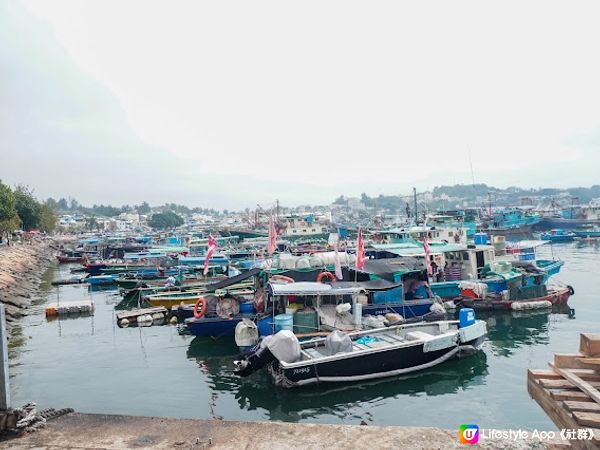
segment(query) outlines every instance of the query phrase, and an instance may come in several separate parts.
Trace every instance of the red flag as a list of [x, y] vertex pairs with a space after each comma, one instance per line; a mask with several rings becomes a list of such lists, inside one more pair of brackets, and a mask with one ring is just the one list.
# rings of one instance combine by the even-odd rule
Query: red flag
[[358, 234], [357, 242], [356, 257], [356, 270], [364, 270], [365, 264], [365, 253], [362, 233], [362, 229], [359, 227]]
[[425, 263], [428, 275], [432, 275], [432, 269], [431, 265], [430, 256], [431, 254], [429, 245], [425, 237], [423, 240], [423, 245], [425, 253]]
[[215, 238], [211, 235], [209, 235], [208, 240], [208, 247], [205, 258], [203, 274], [205, 275], [208, 273], [209, 267], [209, 261], [215, 252], [218, 247], [218, 243]]
[[343, 279], [343, 275], [339, 256], [338, 249], [338, 243], [337, 240], [334, 244], [335, 258], [335, 274], [338, 280], [342, 280]]
[[271, 215], [269, 222], [269, 229], [268, 250], [268, 254], [271, 255], [274, 253], [277, 248], [277, 232], [274, 219]]

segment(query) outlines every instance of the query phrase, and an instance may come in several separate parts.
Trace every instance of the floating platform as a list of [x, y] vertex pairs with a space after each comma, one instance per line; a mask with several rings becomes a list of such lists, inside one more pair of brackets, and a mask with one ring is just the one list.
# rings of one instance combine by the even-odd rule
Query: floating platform
[[94, 314], [95, 308], [95, 303], [91, 300], [83, 300], [85, 301], [65, 302], [57, 302], [48, 304], [45, 310], [46, 317], [53, 318], [61, 316], [88, 315]]
[[[595, 449], [600, 448], [600, 379], [600, 334], [580, 334], [580, 353], [568, 354], [555, 354], [553, 362], [549, 363], [550, 369], [528, 369], [528, 392], [544, 410], [557, 427], [561, 429], [576, 430], [574, 438], [568, 440], [573, 449]], [[589, 435], [589, 439], [581, 439], [584, 434]]]
[[52, 286], [68, 285], [81, 284], [86, 283], [87, 279], [87, 275], [80, 277], [72, 277], [68, 279], [58, 280], [50, 282]]
[[143, 326], [162, 325], [167, 322], [168, 314], [168, 310], [163, 307], [154, 307], [152, 308], [147, 308], [128, 311], [121, 311], [116, 313], [116, 318], [118, 326], [122, 328], [130, 326]]

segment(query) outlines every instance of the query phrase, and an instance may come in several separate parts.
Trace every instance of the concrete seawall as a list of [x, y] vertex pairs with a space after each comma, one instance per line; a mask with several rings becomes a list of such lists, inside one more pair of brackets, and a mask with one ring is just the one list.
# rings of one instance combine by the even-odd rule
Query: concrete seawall
[[[458, 440], [458, 430], [418, 427], [389, 427], [284, 423], [278, 422], [245, 422], [191, 419], [172, 419], [164, 418], [85, 414], [69, 414], [48, 422], [47, 428], [21, 437], [0, 442], [0, 449], [65, 448], [95, 448], [112, 449], [135, 448], [182, 449], [275, 449], [279, 450], [320, 449], [440, 449], [466, 448]], [[490, 439], [479, 444], [476, 448], [491, 449], [560, 449], [569, 448], [558, 443], [554, 444], [533, 440], [521, 441]]]

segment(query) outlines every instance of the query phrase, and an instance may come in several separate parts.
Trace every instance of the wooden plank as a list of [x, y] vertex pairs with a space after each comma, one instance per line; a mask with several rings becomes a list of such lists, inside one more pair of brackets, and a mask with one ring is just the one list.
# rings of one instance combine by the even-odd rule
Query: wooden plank
[[600, 413], [600, 406], [598, 403], [594, 402], [568, 401], [564, 401], [564, 404], [567, 410], [572, 411], [570, 412], [576, 411], [589, 412]]
[[580, 352], [584, 355], [590, 357], [595, 357], [600, 356], [600, 334], [588, 333], [581, 333], [580, 336]]
[[[581, 378], [588, 379], [594, 379], [600, 376], [600, 372], [594, 369], [588, 367], [591, 367], [589, 366], [585, 366], [589, 368], [583, 369], [568, 369], [572, 372], [578, 374]], [[549, 363], [549, 367], [555, 372], [554, 370], [556, 367], [553, 363]]]
[[584, 380], [574, 373], [567, 369], [555, 368], [556, 372], [560, 374], [566, 379], [578, 387], [582, 391], [589, 395], [595, 401], [600, 404], [600, 392], [596, 389], [600, 384], [597, 382], [589, 382]]
[[577, 386], [565, 379], [552, 380], [550, 379], [539, 379], [539, 384], [543, 387], [549, 389], [577, 389]]
[[325, 337], [332, 333], [330, 332], [309, 332], [305, 333], [296, 333], [296, 336], [299, 338], [312, 337]]
[[[550, 392], [531, 379], [529, 379], [527, 384], [529, 393], [534, 400], [538, 403], [549, 417], [559, 429], [576, 429], [580, 427], [573, 415], [563, 407], [549, 395]], [[598, 448], [598, 442], [599, 430], [593, 430], [595, 437], [593, 441], [571, 441], [568, 443], [572, 448], [589, 450]]]
[[553, 399], [557, 401], [567, 401], [590, 402], [595, 402], [588, 395], [580, 391], [576, 390], [549, 390], [548, 392]]
[[548, 379], [560, 379], [563, 377], [555, 372], [555, 371], [547, 369], [528, 369], [528, 378], [539, 379], [539, 378]]
[[580, 354], [564, 354], [556, 353], [554, 356], [554, 368], [579, 369], [584, 369], [589, 367], [577, 360], [583, 356]]
[[531, 396], [542, 408], [553, 422], [558, 428], [575, 428], [576, 423], [571, 414], [564, 409], [560, 407], [558, 402], [552, 400], [552, 398], [548, 394], [549, 392], [538, 384], [529, 380], [528, 383], [528, 391]]
[[169, 311], [163, 307], [155, 307], [153, 308], [148, 308], [129, 311], [125, 311], [116, 313], [117, 320], [121, 320], [121, 319], [125, 318], [129, 319], [130, 318], [148, 314], [161, 313], [165, 314]]
[[577, 358], [577, 361], [585, 365], [598, 366], [600, 366], [600, 358], [594, 358], [587, 357], [583, 358]]
[[583, 426], [588, 427], [600, 428], [600, 413], [587, 412], [577, 411], [573, 411], [573, 416], [579, 425]]
[[568, 369], [570, 372], [578, 376], [582, 379], [593, 382], [600, 381], [600, 373], [594, 370], [586, 369]]

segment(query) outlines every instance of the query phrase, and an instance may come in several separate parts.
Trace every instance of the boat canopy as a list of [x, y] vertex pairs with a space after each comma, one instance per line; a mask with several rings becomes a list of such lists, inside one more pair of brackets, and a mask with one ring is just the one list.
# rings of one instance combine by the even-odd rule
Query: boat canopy
[[[422, 245], [406, 244], [373, 244], [372, 247], [376, 250], [386, 251], [399, 256], [425, 256], [425, 251]], [[450, 252], [463, 251], [469, 250], [466, 245], [458, 244], [452, 244], [429, 242], [430, 252], [432, 254], [438, 254]]]
[[547, 241], [539, 240], [522, 240], [517, 242], [511, 243], [507, 243], [507, 247], [515, 249], [531, 249], [536, 248], [543, 245], [547, 245], [549, 242]]
[[243, 272], [240, 274], [226, 279], [218, 282], [207, 285], [207, 291], [214, 291], [218, 289], [222, 289], [234, 285], [259, 274], [262, 270], [258, 268], [255, 268], [248, 271]]
[[287, 284], [269, 283], [268, 288], [273, 295], [292, 295], [309, 296], [332, 295], [348, 295], [359, 294], [365, 292], [364, 288], [358, 286], [348, 287], [336, 287], [334, 283], [333, 285], [323, 283], [313, 282], [297, 282]]
[[423, 262], [411, 257], [405, 257], [401, 258], [388, 258], [371, 260], [371, 259], [365, 261], [365, 267], [361, 272], [378, 275], [387, 274], [401, 274], [411, 272], [421, 271], [425, 269], [424, 263]]

